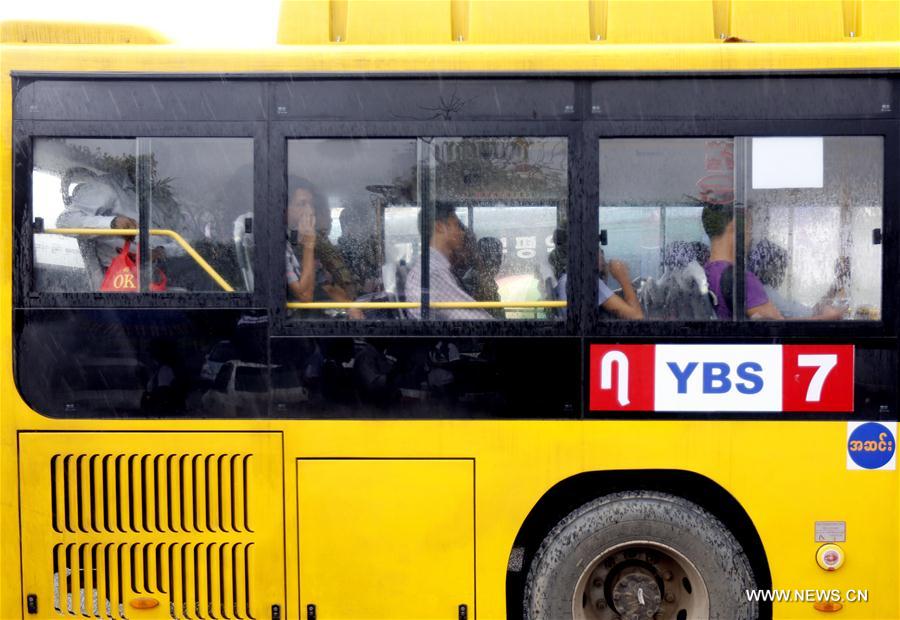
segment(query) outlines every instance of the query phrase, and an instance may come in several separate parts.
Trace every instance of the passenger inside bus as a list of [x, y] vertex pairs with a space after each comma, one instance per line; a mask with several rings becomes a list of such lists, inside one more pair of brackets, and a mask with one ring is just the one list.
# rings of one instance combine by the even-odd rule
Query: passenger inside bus
[[[598, 280], [598, 306], [603, 310], [616, 318], [628, 320], [643, 320], [644, 314], [641, 305], [631, 279], [630, 272], [626, 263], [619, 260], [606, 261], [603, 249], [598, 248], [598, 269], [600, 276]], [[557, 285], [557, 299], [566, 300], [567, 274], [563, 272]], [[620, 286], [621, 296], [612, 290], [604, 281], [611, 276]]]
[[759, 278], [768, 297], [787, 319], [791, 319], [830, 314], [848, 307], [847, 292], [850, 275], [850, 264], [849, 257], [838, 258], [835, 265], [835, 280], [829, 290], [815, 306], [810, 306], [789, 298], [779, 291], [789, 266], [789, 254], [783, 247], [767, 239], [763, 239], [753, 245], [749, 253], [747, 261], [749, 270]]
[[[65, 208], [56, 220], [56, 226], [62, 228], [132, 229], [138, 229], [138, 211], [133, 178], [120, 178], [112, 174], [98, 174], [86, 168], [75, 167], [67, 170], [61, 181], [64, 191]], [[101, 291], [104, 277], [114, 259], [129, 245], [129, 254], [134, 255], [137, 247], [133, 236], [97, 236], [78, 239], [89, 280], [94, 290]], [[162, 274], [161, 266], [166, 257], [166, 248], [159, 244], [151, 250], [156, 274]], [[73, 188], [68, 195], [68, 187]]]
[[[460, 281], [465, 289], [475, 300], [497, 302], [501, 301], [497, 279], [502, 263], [503, 247], [501, 241], [494, 237], [481, 237], [475, 244], [475, 249], [471, 267], [464, 274]], [[487, 311], [496, 318], [501, 319], [505, 317], [504, 309], [494, 308]]]
[[[429, 251], [430, 268], [429, 273], [429, 293], [431, 302], [475, 302], [474, 298], [465, 291], [453, 272], [453, 263], [464, 248], [466, 231], [456, 214], [454, 205], [439, 200], [434, 207], [434, 222]], [[431, 308], [430, 313], [431, 319], [444, 320], [489, 320], [495, 317], [482, 308]], [[417, 302], [421, 301], [421, 266], [417, 263], [410, 271], [405, 284], [407, 301]], [[420, 318], [421, 314], [419, 308], [409, 310], [414, 318]]]
[[[354, 300], [355, 292], [352, 276], [338, 250], [328, 239], [331, 226], [331, 216], [324, 201], [309, 182], [303, 179], [291, 178], [289, 182], [289, 199], [287, 214], [289, 236], [285, 250], [286, 264], [286, 278], [289, 297], [292, 301], [303, 302], [322, 301], [349, 302]], [[350, 308], [346, 314], [352, 319], [363, 319], [362, 310]]]
[[[710, 288], [715, 298], [715, 308], [717, 317], [722, 320], [730, 320], [732, 316], [731, 292], [733, 280], [733, 266], [735, 258], [735, 228], [732, 204], [705, 204], [701, 215], [703, 227], [710, 240], [710, 256], [705, 268]], [[756, 274], [749, 270], [745, 270], [745, 298], [746, 316], [751, 319], [764, 320], [785, 320], [785, 315], [767, 294], [764, 284]], [[829, 304], [820, 308], [818, 312], [812, 316], [796, 317], [811, 320], [840, 320], [845, 311]], [[745, 229], [744, 242], [746, 247], [750, 238], [750, 221], [748, 216]]]

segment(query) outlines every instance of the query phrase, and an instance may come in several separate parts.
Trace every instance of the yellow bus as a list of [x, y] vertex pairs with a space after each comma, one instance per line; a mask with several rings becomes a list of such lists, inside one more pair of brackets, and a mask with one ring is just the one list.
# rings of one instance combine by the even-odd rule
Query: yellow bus
[[896, 465], [900, 243], [900, 3], [889, 0], [762, 2], [758, 0], [502, 2], [471, 0], [400, 2], [284, 0], [276, 46], [247, 50], [185, 48], [138, 27], [7, 21], [0, 26], [0, 316], [1, 618], [398, 619], [471, 618], [900, 618], [900, 485]]

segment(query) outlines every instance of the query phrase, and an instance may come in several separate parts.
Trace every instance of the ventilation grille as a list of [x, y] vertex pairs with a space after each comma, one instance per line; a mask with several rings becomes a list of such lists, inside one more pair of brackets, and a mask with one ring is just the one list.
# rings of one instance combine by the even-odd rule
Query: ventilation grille
[[227, 618], [237, 620], [254, 618], [250, 601], [253, 543], [192, 543], [182, 544], [72, 543], [55, 545], [53, 551], [54, 581], [54, 607], [61, 615], [122, 619], [140, 614], [130, 607], [130, 602], [140, 597], [167, 600], [171, 618]]
[[283, 606], [285, 601], [283, 446], [280, 432], [24, 432], [19, 435], [19, 470], [22, 576], [23, 618], [31, 617], [27, 609], [36, 603], [41, 617], [127, 619], [246, 620], [268, 618], [274, 605]]
[[52, 526], [57, 533], [231, 533], [253, 532], [249, 519], [248, 474], [250, 455], [55, 455], [50, 460]]

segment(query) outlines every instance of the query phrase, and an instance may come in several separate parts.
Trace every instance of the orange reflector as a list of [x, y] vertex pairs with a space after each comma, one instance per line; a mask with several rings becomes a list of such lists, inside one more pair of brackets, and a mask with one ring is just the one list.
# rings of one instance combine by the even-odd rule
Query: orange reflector
[[843, 605], [837, 602], [818, 602], [813, 605], [816, 610], [822, 612], [836, 612], [842, 609]]
[[159, 602], [155, 599], [147, 597], [142, 597], [133, 599], [129, 602], [130, 606], [136, 609], [152, 609], [158, 606]]

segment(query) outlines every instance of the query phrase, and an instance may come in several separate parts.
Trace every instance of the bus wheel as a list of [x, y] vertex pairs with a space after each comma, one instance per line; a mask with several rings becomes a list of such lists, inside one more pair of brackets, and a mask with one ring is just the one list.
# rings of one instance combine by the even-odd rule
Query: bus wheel
[[745, 590], [756, 588], [751, 567], [743, 550], [729, 530], [717, 519], [699, 506], [680, 497], [652, 491], [631, 491], [604, 496], [581, 506], [557, 524], [544, 540], [531, 564], [526, 582], [524, 601], [525, 617], [531, 620], [614, 620], [622, 619], [637, 620], [715, 618], [731, 620], [757, 618], [757, 604], [749, 602]]

